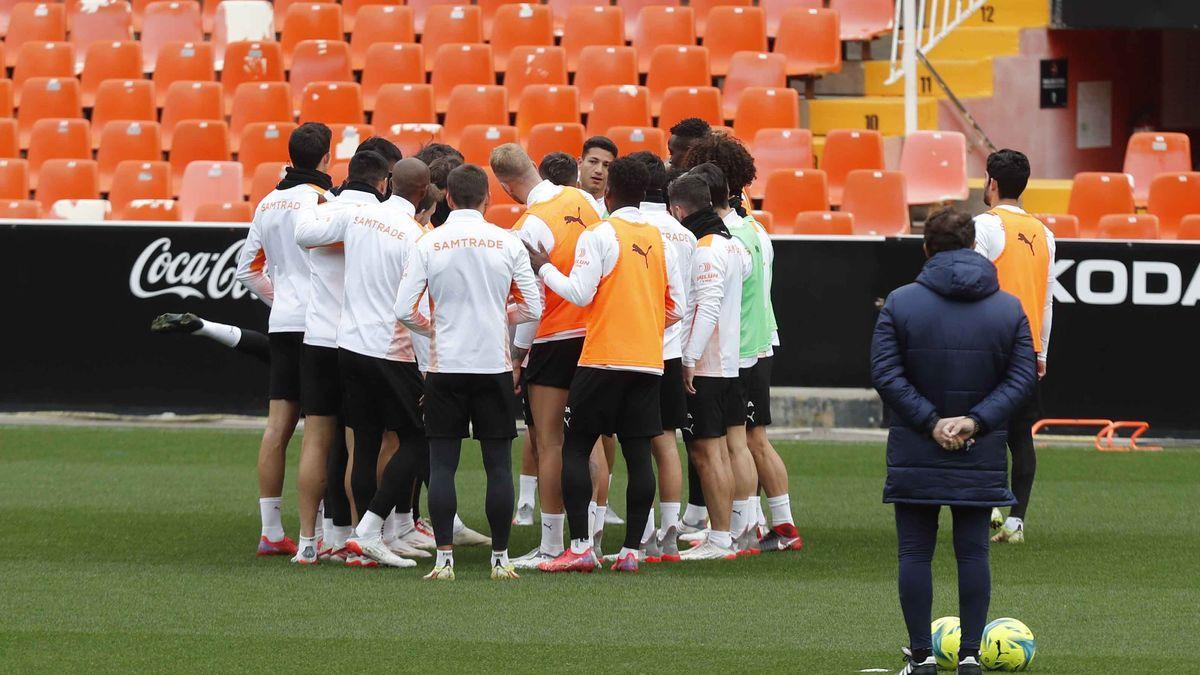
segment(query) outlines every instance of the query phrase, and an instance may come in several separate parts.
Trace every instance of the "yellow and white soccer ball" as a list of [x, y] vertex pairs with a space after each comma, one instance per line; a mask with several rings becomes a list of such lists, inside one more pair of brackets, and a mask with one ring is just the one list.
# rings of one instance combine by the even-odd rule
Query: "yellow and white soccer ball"
[[980, 654], [983, 667], [990, 670], [1011, 671], [1024, 671], [1030, 667], [1036, 657], [1036, 640], [1029, 628], [1019, 620], [1011, 618], [1000, 618], [990, 623], [985, 627]]
[[956, 670], [958, 666], [958, 656], [961, 639], [961, 629], [959, 617], [948, 616], [937, 619], [931, 624], [932, 642], [932, 651], [940, 670]]

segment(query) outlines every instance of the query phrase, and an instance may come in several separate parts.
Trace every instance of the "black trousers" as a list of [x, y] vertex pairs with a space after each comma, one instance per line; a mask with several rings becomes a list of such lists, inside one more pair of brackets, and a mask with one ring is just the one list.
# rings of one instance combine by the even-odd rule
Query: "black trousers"
[[[562, 483], [564, 503], [572, 539], [588, 539], [592, 535], [588, 527], [588, 508], [592, 492], [589, 457], [600, 434], [569, 432], [565, 435], [563, 450]], [[655, 477], [651, 463], [650, 437], [628, 437], [617, 434], [629, 475], [626, 499], [626, 532], [623, 547], [635, 550], [639, 548], [655, 495]]]

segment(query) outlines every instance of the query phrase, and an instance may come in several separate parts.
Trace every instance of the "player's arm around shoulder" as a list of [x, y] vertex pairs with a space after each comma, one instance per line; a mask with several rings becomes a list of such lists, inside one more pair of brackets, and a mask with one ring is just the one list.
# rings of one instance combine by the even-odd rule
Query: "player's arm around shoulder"
[[543, 299], [540, 284], [532, 269], [529, 255], [524, 243], [511, 233], [504, 232], [510, 264], [512, 278], [510, 295], [513, 302], [514, 312], [510, 313], [509, 322], [514, 325], [538, 321], [541, 317], [543, 309]]

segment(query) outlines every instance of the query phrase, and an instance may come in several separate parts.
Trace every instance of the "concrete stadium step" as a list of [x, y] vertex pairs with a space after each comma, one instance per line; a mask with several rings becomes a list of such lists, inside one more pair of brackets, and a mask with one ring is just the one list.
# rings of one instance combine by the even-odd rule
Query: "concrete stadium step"
[[[905, 132], [904, 101], [902, 97], [864, 96], [860, 97], [818, 99], [807, 101], [807, 126], [814, 135], [824, 135], [834, 129], [875, 129], [886, 135], [899, 135]], [[920, 129], [938, 129], [938, 114], [937, 99], [923, 96], [918, 103], [918, 125]]]
[[1020, 27], [978, 27], [962, 26], [950, 33], [927, 54], [931, 59], [944, 60], [974, 60], [998, 56], [1016, 55], [1020, 53]]
[[[931, 60], [933, 67], [946, 82], [958, 98], [989, 97], [993, 95], [993, 78], [992, 59], [987, 58], [975, 60]], [[866, 95], [875, 96], [902, 96], [904, 84], [902, 79], [890, 85], [885, 84], [890, 72], [890, 63], [886, 61], [872, 61], [863, 63], [864, 90]], [[922, 64], [918, 64], [919, 79], [918, 87], [919, 95], [942, 99], [948, 97]]]
[[[1050, 2], [1046, 0], [997, 0], [986, 4], [981, 9], [970, 16], [962, 25], [972, 27], [1046, 27], [1050, 19]], [[946, 1], [939, 3], [938, 11], [947, 4]], [[929, 4], [927, 14], [933, 10]]]
[[[1035, 179], [1030, 180], [1022, 198], [1022, 206], [1028, 213], [1066, 214], [1068, 207], [1073, 180], [1067, 179]], [[981, 193], [984, 186], [984, 178], [972, 178], [967, 181], [973, 195], [977, 191]]]

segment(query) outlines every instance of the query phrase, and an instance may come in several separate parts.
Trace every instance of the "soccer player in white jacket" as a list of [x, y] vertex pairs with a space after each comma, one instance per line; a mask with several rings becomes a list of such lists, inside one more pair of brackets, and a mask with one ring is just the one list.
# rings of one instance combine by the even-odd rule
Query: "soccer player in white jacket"
[[[541, 292], [523, 245], [514, 235], [483, 220], [488, 201], [487, 173], [475, 165], [462, 165], [448, 174], [447, 199], [452, 211], [441, 226], [423, 236], [410, 257], [396, 298], [395, 313], [411, 330], [431, 337], [424, 403], [425, 426], [430, 445], [431, 470], [428, 501], [438, 548], [435, 566], [426, 579], [450, 580], [454, 579], [453, 522], [457, 504], [454, 483], [462, 442], [470, 430], [481, 445], [487, 479], [485, 508], [492, 535], [491, 575], [493, 579], [517, 579], [507, 553], [514, 497], [511, 473], [511, 443], [516, 434], [515, 416], [517, 410], [508, 325], [539, 320], [542, 310]], [[430, 315], [420, 312], [421, 299], [428, 294]]]
[[308, 255], [295, 241], [294, 230], [298, 219], [311, 216], [318, 204], [323, 203], [333, 183], [327, 173], [331, 135], [329, 128], [320, 123], [306, 123], [293, 130], [289, 140], [290, 166], [278, 186], [261, 201], [257, 208], [238, 261], [237, 279], [271, 308], [269, 323], [270, 367], [269, 410], [258, 458], [259, 504], [262, 526], [257, 555], [296, 555], [296, 544], [285, 535], [281, 521], [281, 499], [287, 448], [299, 418], [301, 405], [300, 362], [310, 281]]

